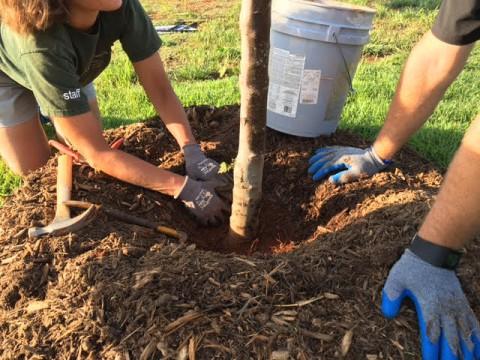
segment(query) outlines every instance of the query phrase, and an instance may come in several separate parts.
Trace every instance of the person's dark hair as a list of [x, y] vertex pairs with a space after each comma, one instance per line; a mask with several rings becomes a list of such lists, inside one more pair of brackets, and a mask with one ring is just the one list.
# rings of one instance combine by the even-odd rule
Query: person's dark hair
[[65, 22], [68, 11], [64, 0], [0, 0], [0, 21], [19, 33], [24, 34], [30, 34], [39, 31], [43, 31], [55, 24]]

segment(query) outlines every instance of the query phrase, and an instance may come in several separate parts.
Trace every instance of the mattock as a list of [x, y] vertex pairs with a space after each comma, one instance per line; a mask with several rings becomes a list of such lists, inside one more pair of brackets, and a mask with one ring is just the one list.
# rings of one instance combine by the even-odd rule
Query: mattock
[[72, 184], [72, 169], [73, 165], [71, 156], [66, 155], [60, 155], [58, 158], [57, 173], [57, 186], [56, 190], [57, 194], [56, 210], [54, 219], [50, 224], [44, 227], [33, 227], [28, 229], [28, 235], [31, 239], [45, 235], [54, 235], [56, 236], [66, 234], [77, 231], [89, 224], [93, 219], [96, 212], [96, 207], [93, 205], [89, 207], [86, 211], [79, 215], [72, 218], [70, 212], [70, 208], [64, 202], [71, 200]]

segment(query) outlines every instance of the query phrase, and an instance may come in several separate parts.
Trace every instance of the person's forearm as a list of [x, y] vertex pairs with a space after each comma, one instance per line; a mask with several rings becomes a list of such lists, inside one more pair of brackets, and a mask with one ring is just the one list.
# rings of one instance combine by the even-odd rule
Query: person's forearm
[[450, 166], [440, 192], [434, 205], [425, 220], [419, 231], [421, 237], [433, 243], [454, 249], [460, 249], [480, 231], [480, 188], [477, 183], [480, 178], [480, 116], [472, 124], [466, 134], [461, 145]]
[[83, 114], [69, 117], [57, 117], [53, 118], [55, 127], [67, 141], [75, 151], [80, 153], [90, 166], [111, 176], [120, 180], [169, 195], [177, 195], [185, 181], [184, 177], [161, 169], [140, 159], [121, 151], [111, 149], [103, 137], [101, 125], [92, 112], [88, 112]]
[[433, 112], [449, 86], [455, 79], [463, 68], [473, 45], [462, 46], [450, 45], [439, 40], [429, 31], [413, 49], [407, 61], [400, 79], [384, 125], [373, 145], [377, 154], [384, 160], [391, 159], [409, 139], [426, 121]]
[[188, 144], [195, 144], [196, 142], [192, 132], [184, 109], [173, 89], [165, 71], [160, 55], [157, 53], [144, 60], [133, 64], [140, 81], [147, 95], [164, 123], [169, 131], [174, 137], [181, 148]]
[[184, 109], [172, 88], [167, 88], [164, 92], [151, 97], [151, 102], [155, 107], [159, 115], [169, 131], [182, 149], [184, 145], [197, 143], [193, 135]]
[[153, 165], [126, 153], [118, 150], [109, 149], [97, 152], [87, 159], [90, 165], [96, 169], [125, 182], [173, 196], [177, 195], [185, 181], [184, 177], [159, 168]]

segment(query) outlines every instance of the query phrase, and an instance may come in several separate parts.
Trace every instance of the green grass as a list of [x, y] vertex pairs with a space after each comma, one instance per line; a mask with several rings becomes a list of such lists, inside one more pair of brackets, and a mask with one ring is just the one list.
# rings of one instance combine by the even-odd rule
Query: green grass
[[[475, 85], [477, 80], [475, 65], [480, 59], [480, 52], [476, 50], [467, 67], [448, 91], [435, 112], [423, 128], [410, 140], [410, 146], [427, 158], [444, 168], [448, 165], [462, 138], [464, 132], [471, 121], [478, 112], [479, 106], [477, 101], [480, 91]], [[354, 84], [357, 93], [349, 100], [342, 117], [341, 128], [347, 129], [373, 140], [381, 127], [395, 90], [401, 69], [401, 63], [397, 57], [369, 64], [362, 63], [359, 68]]]
[[[172, 34], [162, 36], [163, 44], [161, 55], [178, 96], [185, 106], [202, 105], [222, 106], [239, 103], [240, 97], [238, 85], [240, 55], [240, 39], [238, 27], [240, 0], [219, 0], [207, 2], [194, 2], [183, 0], [142, 0], [143, 4], [152, 17], [155, 24], [173, 24], [179, 22], [199, 22], [199, 32], [191, 34]], [[412, 48], [424, 32], [430, 28], [438, 11], [440, 0], [350, 0], [355, 4], [372, 6], [377, 10], [371, 40], [364, 48], [364, 56], [359, 66], [354, 82], [356, 94], [349, 99], [343, 113], [340, 127], [357, 133], [369, 139], [373, 139], [382, 125], [396, 86], [403, 64]], [[480, 92], [475, 71], [480, 66], [480, 51], [474, 50], [465, 70], [452, 86], [427, 124], [410, 142], [410, 146], [441, 167], [446, 167], [458, 146], [466, 128], [479, 109], [477, 101]], [[140, 121], [155, 115], [154, 111], [137, 80], [131, 65], [119, 46], [115, 46], [112, 64], [96, 81], [99, 100], [106, 127], [112, 127]], [[0, 164], [0, 194], [8, 194], [19, 184], [19, 180], [6, 171], [5, 166]]]
[[[201, 24], [199, 32], [191, 34], [170, 34], [162, 36], [163, 45], [160, 52], [168, 73], [176, 92], [184, 106], [206, 104], [218, 107], [238, 103], [240, 98], [238, 86], [238, 81], [240, 54], [240, 41], [237, 22], [238, 14], [240, 8], [237, 4], [228, 8], [210, 20]], [[99, 103], [106, 127], [113, 127], [123, 124], [137, 122], [155, 115], [154, 108], [149, 102], [140, 85], [131, 65], [118, 44], [114, 51], [111, 65], [96, 81]], [[110, 91], [115, 88], [115, 92]]]
[[14, 189], [20, 185], [20, 178], [19, 178], [15, 176], [9, 171], [4, 163], [0, 162], [0, 205], [1, 205], [3, 201], [3, 197], [9, 195]]
[[[348, 102], [343, 113], [340, 128], [352, 131], [373, 140], [383, 124], [391, 100], [404, 63], [409, 53], [422, 34], [429, 30], [434, 21], [440, 2], [436, 0], [393, 0], [391, 1], [376, 1], [377, 14], [370, 43], [365, 46], [363, 59], [359, 66], [354, 82], [356, 93]], [[426, 124], [410, 141], [409, 145], [425, 157], [443, 168], [447, 167], [460, 143], [466, 129], [479, 110], [478, 99], [480, 93], [476, 76], [480, 60], [480, 51], [475, 49], [462, 73], [449, 89], [436, 110]], [[373, 2], [354, 1], [363, 4]]]

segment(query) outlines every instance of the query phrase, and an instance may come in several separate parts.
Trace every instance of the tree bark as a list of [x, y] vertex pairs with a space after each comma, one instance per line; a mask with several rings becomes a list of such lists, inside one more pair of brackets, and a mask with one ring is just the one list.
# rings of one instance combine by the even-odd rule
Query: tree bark
[[241, 103], [239, 149], [235, 162], [232, 213], [230, 220], [230, 239], [237, 241], [254, 240], [257, 234], [258, 226], [260, 203], [262, 195], [262, 186], [265, 146], [265, 135], [268, 89], [268, 67], [270, 44], [271, 0], [242, 0], [242, 7], [240, 19], [242, 52], [240, 81], [241, 91]]

